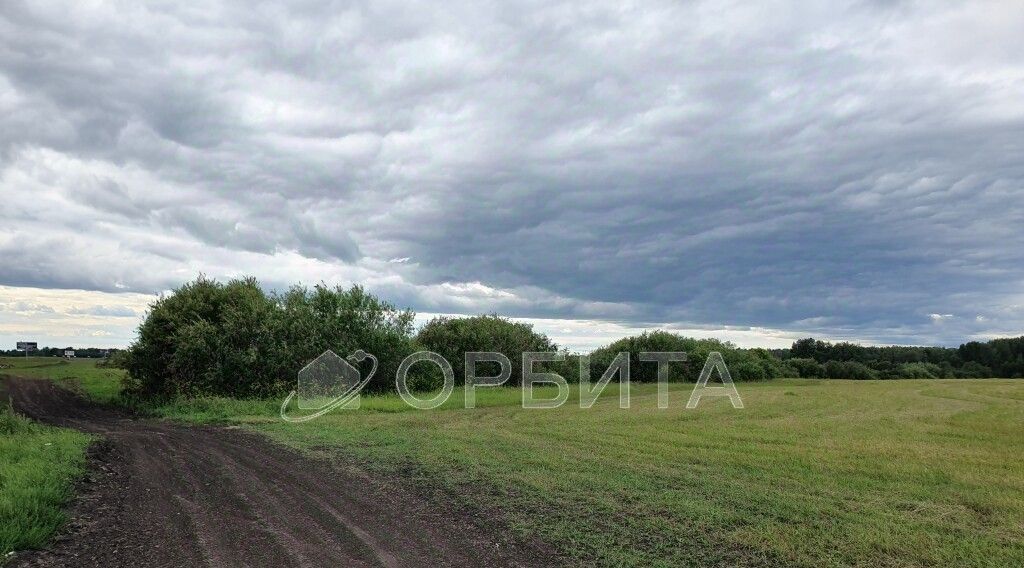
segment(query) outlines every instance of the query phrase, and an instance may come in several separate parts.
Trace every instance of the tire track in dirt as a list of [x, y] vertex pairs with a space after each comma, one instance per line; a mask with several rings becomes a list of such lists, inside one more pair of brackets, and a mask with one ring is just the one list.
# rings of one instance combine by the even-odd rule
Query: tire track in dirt
[[557, 563], [549, 549], [537, 542], [510, 542], [507, 528], [494, 523], [481, 527], [477, 516], [450, 503], [430, 503], [399, 479], [380, 480], [356, 468], [314, 459], [239, 429], [184, 425], [163, 421], [134, 418], [117, 409], [94, 404], [45, 380], [9, 378], [5, 388], [16, 411], [43, 422], [96, 434], [104, 440], [90, 450], [90, 473], [69, 514], [71, 521], [49, 550], [19, 553], [12, 561], [12, 566], [131, 566], [135, 567], [204, 566], [551, 566]]

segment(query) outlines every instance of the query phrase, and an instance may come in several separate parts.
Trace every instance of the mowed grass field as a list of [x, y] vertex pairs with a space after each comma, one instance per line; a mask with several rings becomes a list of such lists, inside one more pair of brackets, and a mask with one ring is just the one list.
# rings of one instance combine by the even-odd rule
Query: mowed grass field
[[[82, 473], [85, 450], [92, 438], [76, 431], [50, 427], [35, 423], [12, 412], [0, 387], [0, 565], [11, 551], [42, 547], [66, 519], [62, 508], [69, 498], [74, 479]], [[0, 375], [15, 372], [9, 368], [0, 368]], [[7, 359], [0, 359], [0, 365], [11, 366]]]
[[[1022, 566], [1024, 556], [1024, 380], [843, 381], [785, 380], [737, 385], [747, 407], [736, 411], [723, 399], [705, 399], [696, 410], [684, 409], [691, 385], [672, 385], [669, 410], [658, 410], [653, 385], [633, 385], [632, 408], [621, 410], [616, 396], [606, 396], [590, 409], [580, 409], [573, 400], [556, 410], [520, 409], [517, 389], [480, 389], [475, 410], [461, 409], [460, 389], [446, 408], [430, 411], [409, 410], [395, 397], [364, 397], [361, 410], [340, 410], [309, 423], [288, 425], [278, 418], [279, 401], [189, 400], [150, 409], [158, 414], [179, 420], [243, 425], [310, 452], [437, 489], [438, 495], [504, 518], [517, 532], [540, 536], [577, 564], [658, 566], [757, 565], [856, 566]], [[108, 388], [85, 381], [82, 386], [104, 400]]]

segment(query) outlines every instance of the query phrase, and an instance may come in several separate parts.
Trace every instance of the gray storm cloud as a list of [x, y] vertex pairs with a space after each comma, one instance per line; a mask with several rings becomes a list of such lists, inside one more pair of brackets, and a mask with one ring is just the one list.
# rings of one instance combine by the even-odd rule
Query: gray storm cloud
[[230, 1], [191, 7], [152, 3], [8, 2], [0, 6], [0, 234], [0, 285], [154, 293], [204, 272], [215, 277], [254, 274], [270, 285], [359, 282], [399, 303], [430, 312], [500, 311], [517, 316], [626, 321], [636, 325], [749, 326], [891, 342], [943, 342], [1021, 331], [1024, 326], [1024, 161], [1024, 6], [1017, 2], [685, 3], [448, 3], [444, 4], [304, 2], [291, 8]]

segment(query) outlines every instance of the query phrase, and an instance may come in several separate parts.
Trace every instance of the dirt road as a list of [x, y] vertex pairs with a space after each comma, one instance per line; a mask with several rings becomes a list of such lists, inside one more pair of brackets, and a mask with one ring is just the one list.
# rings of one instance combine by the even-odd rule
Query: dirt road
[[399, 480], [372, 479], [355, 466], [345, 466], [310, 458], [251, 433], [235, 429], [187, 426], [156, 420], [139, 420], [114, 409], [91, 404], [73, 393], [42, 380], [8, 379], [7, 390], [15, 410], [39, 421], [98, 434], [104, 440], [91, 450], [89, 475], [72, 506], [70, 523], [49, 551], [22, 553], [14, 558], [13, 566], [344, 566], [551, 566], [553, 557], [540, 545], [505, 541], [506, 529], [456, 506], [431, 503]]

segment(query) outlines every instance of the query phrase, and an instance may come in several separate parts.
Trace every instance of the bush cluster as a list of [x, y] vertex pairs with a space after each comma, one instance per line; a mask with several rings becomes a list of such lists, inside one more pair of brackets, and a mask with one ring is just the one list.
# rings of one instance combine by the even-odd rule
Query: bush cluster
[[[502, 352], [512, 364], [511, 385], [521, 381], [523, 352], [557, 352], [558, 346], [530, 326], [495, 315], [461, 318], [437, 317], [413, 334], [413, 312], [396, 308], [359, 288], [295, 287], [283, 293], [266, 293], [252, 277], [221, 283], [201, 277], [156, 300], [138, 330], [138, 339], [127, 351], [113, 355], [107, 363], [127, 368], [126, 393], [141, 397], [170, 397], [180, 395], [209, 395], [239, 397], [279, 396], [294, 388], [297, 371], [328, 349], [344, 357], [360, 349], [376, 355], [380, 367], [366, 388], [368, 392], [391, 390], [398, 365], [409, 355], [422, 349], [439, 353], [451, 363], [457, 385], [465, 381], [465, 353], [477, 351]], [[743, 349], [715, 339], [695, 339], [664, 331], [652, 331], [618, 340], [585, 356], [560, 351], [564, 360], [535, 365], [537, 372], [556, 372], [571, 382], [579, 382], [581, 357], [589, 358], [591, 380], [597, 381], [620, 352], [629, 352], [632, 382], [656, 382], [657, 363], [639, 360], [642, 352], [684, 352], [687, 360], [669, 364], [669, 381], [696, 381], [710, 352], [720, 351], [735, 381], [757, 381], [785, 377], [855, 379], [986, 377], [1001, 373], [1010, 377], [1024, 374], [1024, 338], [965, 344], [957, 349], [934, 347], [868, 347], [847, 343], [829, 343], [808, 338], [797, 341], [787, 350]], [[417, 391], [440, 387], [443, 375], [434, 364], [420, 363], [411, 370], [408, 384]], [[478, 376], [497, 376], [498, 364], [484, 363], [478, 366]]]
[[127, 393], [144, 397], [205, 394], [222, 396], [251, 397], [279, 395], [294, 387], [297, 371], [329, 348], [343, 357], [361, 348], [376, 355], [382, 365], [366, 389], [381, 391], [391, 385], [398, 363], [416, 349], [412, 338], [413, 314], [377, 299], [360, 288], [295, 287], [280, 295], [265, 293], [253, 278], [234, 280], [225, 284], [200, 278], [155, 301], [139, 328], [138, 338], [125, 355]]
[[844, 361], [830, 360], [824, 366], [824, 378], [835, 379], [870, 380], [878, 378], [876, 373], [864, 364], [854, 361]]
[[[138, 340], [116, 360], [127, 370], [125, 394], [142, 398], [205, 395], [240, 397], [279, 396], [294, 388], [298, 371], [329, 348], [343, 357], [360, 349], [375, 355], [380, 365], [365, 392], [391, 391], [399, 364], [409, 355], [422, 349], [441, 353], [452, 365], [457, 383], [463, 383], [465, 351], [495, 351], [505, 354], [512, 364], [512, 384], [520, 379], [523, 351], [555, 352], [557, 346], [530, 326], [493, 315], [464, 318], [435, 318], [413, 336], [413, 313], [385, 302], [359, 288], [295, 287], [283, 294], [267, 294], [252, 277], [223, 283], [200, 277], [154, 302], [138, 331]], [[429, 390], [440, 386], [444, 377], [435, 365], [421, 362], [410, 370], [407, 383], [413, 390]], [[478, 375], [497, 375], [498, 369], [482, 363]], [[569, 370], [564, 362], [555, 372]]]
[[[425, 349], [442, 355], [452, 366], [457, 386], [465, 383], [465, 353], [476, 352], [497, 352], [507, 357], [511, 365], [511, 377], [507, 384], [516, 384], [522, 380], [522, 353], [527, 352], [549, 352], [558, 351], [558, 347], [546, 335], [535, 332], [532, 325], [516, 322], [493, 314], [464, 318], [438, 317], [425, 324], [416, 336], [416, 343]], [[478, 377], [497, 376], [500, 372], [500, 364], [493, 362], [481, 362], [476, 365], [476, 373]], [[540, 372], [546, 370], [537, 364], [534, 369]]]
[[[997, 339], [985, 343], [975, 342], [965, 343], [957, 348], [905, 346], [864, 346], [846, 342], [832, 343], [811, 338], [801, 339], [793, 343], [790, 349], [776, 351], [777, 355], [800, 372], [801, 377], [824, 377], [828, 375], [807, 362], [811, 360], [825, 367], [830, 361], [843, 362], [854, 362], [866, 367], [879, 379], [927, 378], [985, 378], [994, 376], [1011, 378], [1024, 377], [1024, 337]], [[849, 374], [849, 369], [833, 365], [833, 373]]]
[[668, 365], [670, 382], [696, 382], [709, 354], [716, 351], [721, 353], [733, 379], [737, 381], [760, 381], [792, 375], [792, 371], [781, 361], [763, 349], [742, 350], [730, 343], [712, 339], [697, 339], [659, 330], [621, 339], [590, 354], [592, 380], [596, 380], [609, 366], [620, 352], [630, 352], [630, 366], [631, 382], [657, 382], [657, 363], [639, 360], [641, 352], [684, 352], [687, 360]]

